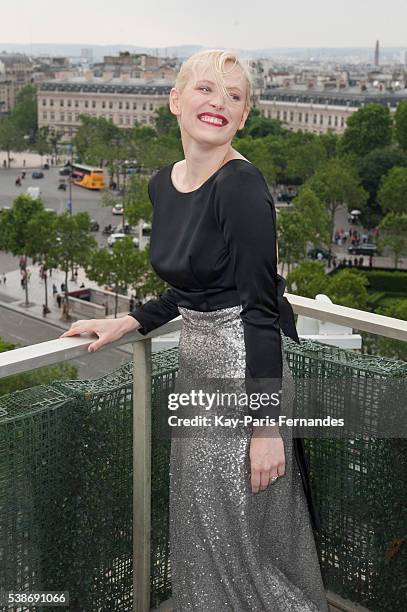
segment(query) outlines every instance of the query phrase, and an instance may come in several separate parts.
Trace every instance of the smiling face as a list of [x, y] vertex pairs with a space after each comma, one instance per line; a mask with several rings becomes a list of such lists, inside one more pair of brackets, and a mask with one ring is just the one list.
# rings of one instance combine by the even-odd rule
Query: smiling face
[[211, 68], [196, 70], [190, 77], [183, 91], [179, 92], [176, 88], [172, 88], [170, 94], [170, 111], [177, 116], [182, 136], [187, 136], [201, 143], [211, 144], [220, 146], [232, 140], [237, 130], [243, 128], [250, 110], [246, 103], [247, 85], [245, 77], [239, 66], [235, 65], [232, 71], [233, 61], [225, 61], [224, 85], [229, 95], [225, 96], [216, 82], [215, 76]]

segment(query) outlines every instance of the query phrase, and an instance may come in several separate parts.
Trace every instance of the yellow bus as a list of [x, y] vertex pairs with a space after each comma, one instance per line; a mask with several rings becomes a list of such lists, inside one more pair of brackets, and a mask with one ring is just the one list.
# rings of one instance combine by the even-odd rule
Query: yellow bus
[[101, 168], [86, 165], [78, 164], [72, 164], [72, 182], [76, 185], [89, 189], [94, 189], [96, 190], [103, 189], [105, 186], [103, 171]]

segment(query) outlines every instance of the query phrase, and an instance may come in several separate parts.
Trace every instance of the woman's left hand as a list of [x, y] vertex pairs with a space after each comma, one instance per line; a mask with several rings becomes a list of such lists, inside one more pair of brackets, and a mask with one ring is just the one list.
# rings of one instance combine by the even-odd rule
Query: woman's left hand
[[285, 473], [285, 455], [283, 439], [279, 433], [273, 432], [273, 437], [269, 437], [253, 434], [250, 443], [250, 453], [251, 481], [252, 493], [257, 493], [260, 491], [264, 491], [276, 476], [283, 476]]

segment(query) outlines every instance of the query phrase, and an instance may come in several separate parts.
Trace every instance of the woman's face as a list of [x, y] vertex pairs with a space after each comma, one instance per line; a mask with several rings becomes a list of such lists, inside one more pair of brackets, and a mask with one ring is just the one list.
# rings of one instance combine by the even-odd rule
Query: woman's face
[[[170, 106], [171, 112], [179, 117], [181, 132], [188, 134], [190, 138], [202, 143], [219, 146], [232, 140], [237, 130], [243, 128], [250, 109], [246, 107], [246, 81], [242, 71], [237, 65], [233, 70], [224, 76], [225, 87], [232, 98], [225, 98], [216, 84], [212, 69], [198, 72], [192, 76], [181, 94], [173, 87], [170, 93]], [[233, 61], [225, 62], [225, 72], [231, 69]]]

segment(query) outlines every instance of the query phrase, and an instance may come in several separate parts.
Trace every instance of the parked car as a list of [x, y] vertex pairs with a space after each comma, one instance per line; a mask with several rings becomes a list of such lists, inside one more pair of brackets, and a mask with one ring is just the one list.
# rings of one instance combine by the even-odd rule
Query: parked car
[[[112, 247], [116, 242], [122, 240], [122, 239], [127, 237], [127, 235], [123, 233], [113, 233], [108, 237], [107, 241], [108, 245]], [[135, 247], [139, 247], [139, 240], [137, 237], [133, 237], [133, 243]]]
[[71, 174], [71, 168], [72, 167], [69, 166], [65, 167], [60, 170], [59, 171], [59, 175], [62, 176], [70, 176]]
[[123, 215], [124, 210], [122, 204], [117, 204], [113, 206], [112, 210], [112, 214], [115, 215]]
[[91, 222], [90, 230], [95, 232], [99, 231], [100, 227], [99, 223], [94, 219], [92, 217]]
[[35, 171], [33, 172], [32, 173], [32, 179], [40, 179], [44, 178], [44, 173], [39, 171]]
[[328, 260], [329, 258], [329, 251], [326, 249], [322, 247], [317, 247], [308, 251], [307, 256], [312, 259], [319, 259], [318, 254], [319, 253], [323, 254], [322, 255], [322, 259], [324, 259]]
[[363, 244], [348, 246], [348, 253], [354, 255], [375, 255], [377, 252], [377, 245], [372, 243], [367, 243]]

